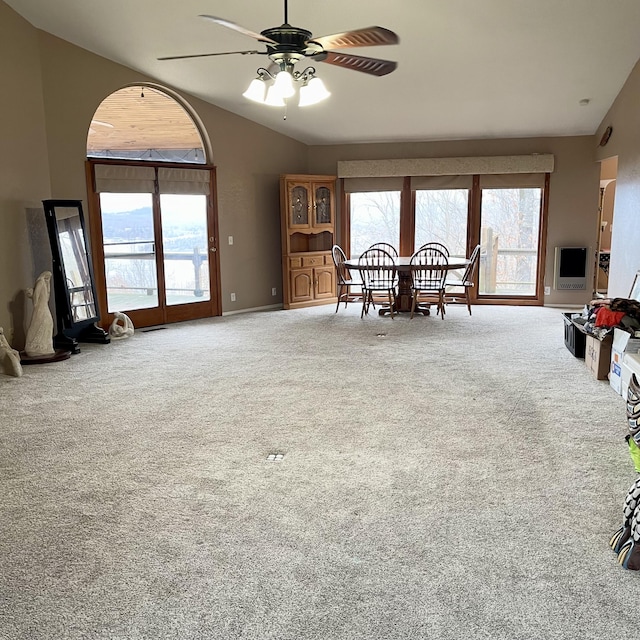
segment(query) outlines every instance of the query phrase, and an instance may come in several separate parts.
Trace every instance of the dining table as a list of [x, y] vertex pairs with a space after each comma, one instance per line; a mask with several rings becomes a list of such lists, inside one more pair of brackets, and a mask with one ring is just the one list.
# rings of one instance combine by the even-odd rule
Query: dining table
[[[398, 289], [393, 312], [411, 312], [412, 302], [411, 277], [411, 270], [415, 267], [411, 263], [411, 256], [400, 256], [394, 259], [398, 275]], [[451, 256], [447, 265], [434, 265], [434, 267], [443, 268], [447, 271], [464, 270], [470, 263], [470, 259], [466, 258]], [[350, 270], [356, 271], [360, 270], [359, 258], [350, 258], [345, 261], [345, 267]], [[420, 303], [416, 305], [415, 313], [420, 313], [424, 315], [430, 315], [430, 304], [424, 303]], [[387, 304], [379, 310], [379, 314], [383, 315], [390, 312], [390, 308]], [[425, 264], [415, 265], [416, 268], [425, 268]]]

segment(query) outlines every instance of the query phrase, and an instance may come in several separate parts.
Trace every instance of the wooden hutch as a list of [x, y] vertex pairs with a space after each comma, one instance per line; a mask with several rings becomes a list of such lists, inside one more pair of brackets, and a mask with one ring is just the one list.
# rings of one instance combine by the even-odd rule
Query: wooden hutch
[[281, 175], [280, 182], [282, 248], [283, 296], [284, 309], [290, 309], [337, 302], [336, 275], [331, 253], [331, 249], [335, 241], [335, 193], [336, 177], [323, 175]]

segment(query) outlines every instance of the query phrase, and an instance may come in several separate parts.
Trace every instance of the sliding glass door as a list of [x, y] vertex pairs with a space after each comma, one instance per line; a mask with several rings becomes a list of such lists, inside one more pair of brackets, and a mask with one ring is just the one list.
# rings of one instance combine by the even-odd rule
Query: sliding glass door
[[538, 271], [540, 262], [539, 247], [542, 204], [542, 188], [483, 188], [481, 194], [481, 214], [480, 241], [482, 248], [478, 289], [478, 296], [496, 296], [502, 298], [517, 298], [536, 297], [538, 293]]
[[94, 230], [94, 258], [98, 293], [101, 298], [101, 308], [111, 314], [117, 311], [128, 314], [136, 326], [146, 326], [218, 315], [217, 274], [215, 218], [213, 214], [210, 171], [201, 169], [115, 165], [96, 165], [94, 181], [96, 188], [94, 199], [96, 211], [92, 219]]

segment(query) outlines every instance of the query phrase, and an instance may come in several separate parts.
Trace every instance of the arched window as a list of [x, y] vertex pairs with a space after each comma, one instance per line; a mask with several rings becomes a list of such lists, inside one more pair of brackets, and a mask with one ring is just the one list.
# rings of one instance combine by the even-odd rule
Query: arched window
[[115, 159], [198, 164], [206, 164], [207, 160], [202, 137], [191, 116], [175, 98], [156, 88], [148, 86], [129, 86], [115, 92], [105, 98], [96, 111], [91, 122], [87, 139], [87, 157], [92, 158]]

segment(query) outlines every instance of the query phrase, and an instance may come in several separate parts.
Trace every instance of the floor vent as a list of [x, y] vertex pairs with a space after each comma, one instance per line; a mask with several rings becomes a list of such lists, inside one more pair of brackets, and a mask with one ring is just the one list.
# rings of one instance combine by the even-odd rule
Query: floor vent
[[284, 453], [269, 453], [267, 457], [267, 461], [276, 462], [282, 461], [284, 457]]

